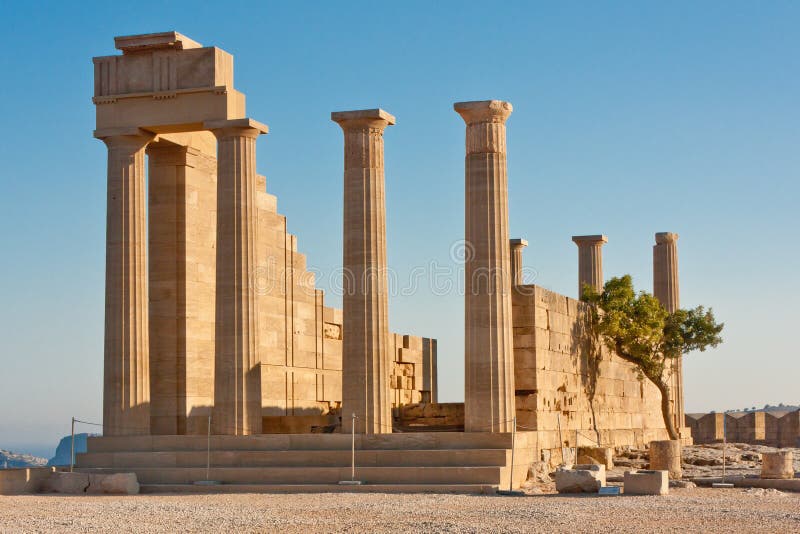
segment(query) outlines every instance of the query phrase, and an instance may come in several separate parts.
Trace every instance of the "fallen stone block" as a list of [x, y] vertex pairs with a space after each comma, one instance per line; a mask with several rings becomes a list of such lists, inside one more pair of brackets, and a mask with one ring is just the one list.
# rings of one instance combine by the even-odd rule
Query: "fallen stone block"
[[764, 452], [762, 455], [762, 461], [761, 478], [766, 479], [790, 479], [794, 478], [793, 456], [793, 451], [779, 451], [775, 452]]
[[560, 493], [597, 493], [600, 487], [606, 485], [606, 473], [604, 465], [590, 464], [578, 464], [570, 468], [558, 468], [555, 473], [556, 490]]
[[695, 488], [698, 486], [694, 482], [687, 480], [669, 480], [669, 488], [677, 488], [688, 489]]
[[631, 495], [667, 495], [669, 491], [669, 473], [665, 470], [639, 470], [637, 471], [626, 471], [624, 474], [624, 493]]
[[54, 472], [42, 483], [42, 491], [50, 493], [75, 494], [84, 494], [89, 485], [89, 475], [84, 473]]
[[583, 464], [597, 464], [604, 465], [607, 470], [613, 469], [613, 449], [606, 447], [578, 447], [578, 463]]
[[101, 494], [132, 495], [139, 493], [140, 487], [135, 473], [116, 473], [112, 474], [89, 474], [89, 486], [86, 493]]

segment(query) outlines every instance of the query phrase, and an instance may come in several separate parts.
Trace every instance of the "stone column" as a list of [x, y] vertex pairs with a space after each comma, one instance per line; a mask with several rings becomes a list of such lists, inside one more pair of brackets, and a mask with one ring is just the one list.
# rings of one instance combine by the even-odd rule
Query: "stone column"
[[370, 434], [392, 432], [391, 409], [388, 376], [388, 290], [386, 254], [384, 164], [383, 132], [386, 126], [395, 124], [395, 118], [382, 109], [333, 112], [330, 118], [340, 125], [344, 133], [344, 196], [343, 251], [344, 288], [343, 303], [342, 414], [343, 432], [352, 432], [351, 414], [356, 413], [356, 432]]
[[103, 432], [105, 436], [143, 434], [150, 434], [149, 346], [147, 262], [147, 225], [145, 183], [145, 148], [154, 136], [148, 132], [133, 129], [125, 132], [95, 132], [95, 136], [103, 140], [108, 149], [107, 190], [106, 269], [104, 367]]
[[207, 122], [204, 126], [215, 134], [217, 141], [217, 250], [214, 406], [212, 416], [212, 427], [215, 434], [243, 435], [260, 433], [262, 428], [260, 362], [258, 351], [258, 323], [255, 287], [256, 245], [256, 137], [269, 131], [266, 126], [250, 119], [237, 119]]
[[453, 108], [466, 122], [465, 192], [465, 240], [468, 248], [465, 275], [465, 432], [508, 432], [512, 430], [512, 419], [515, 414], [515, 389], [512, 332], [511, 293], [511, 266], [508, 224], [508, 198], [506, 152], [506, 121], [513, 109], [509, 102], [492, 100], [456, 103]]
[[[678, 234], [666, 232], [655, 233], [656, 243], [653, 248], [653, 265], [654, 295], [669, 313], [674, 312], [680, 308], [677, 247]], [[685, 427], [682, 366], [682, 357], [672, 361], [670, 381], [670, 386], [673, 420], [675, 427], [679, 432]]]
[[510, 239], [511, 257], [510, 259], [511, 265], [512, 286], [521, 285], [523, 284], [523, 263], [522, 254], [523, 250], [529, 243], [523, 239]]
[[573, 236], [572, 239], [578, 247], [579, 257], [579, 273], [578, 298], [580, 299], [583, 294], [583, 288], [585, 283], [599, 292], [603, 290], [602, 247], [608, 240], [605, 235], [588, 235], [586, 236]]

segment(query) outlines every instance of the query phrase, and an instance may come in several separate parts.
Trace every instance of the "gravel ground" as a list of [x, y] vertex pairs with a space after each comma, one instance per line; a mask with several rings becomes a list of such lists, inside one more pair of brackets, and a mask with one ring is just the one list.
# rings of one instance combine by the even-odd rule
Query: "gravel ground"
[[0, 532], [246, 532], [599, 532], [800, 532], [800, 494], [782, 493], [772, 490], [717, 489], [674, 489], [667, 497], [615, 497], [542, 495], [519, 497], [453, 495], [326, 494], [260, 495], [145, 495], [122, 497], [33, 495], [27, 496], [0, 497]]

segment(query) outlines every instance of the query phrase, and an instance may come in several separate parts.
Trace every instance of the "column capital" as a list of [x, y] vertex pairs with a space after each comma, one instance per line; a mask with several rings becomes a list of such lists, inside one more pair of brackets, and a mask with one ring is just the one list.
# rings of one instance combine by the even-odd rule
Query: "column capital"
[[139, 128], [133, 127], [125, 127], [121, 128], [110, 128], [94, 130], [93, 136], [102, 141], [108, 146], [114, 146], [127, 144], [136, 146], [138, 148], [145, 146], [156, 138], [156, 134], [152, 132]]
[[203, 124], [203, 128], [212, 132], [217, 137], [241, 136], [246, 137], [255, 138], [262, 134], [267, 134], [269, 130], [268, 126], [252, 119], [248, 118], [242, 118], [240, 119], [205, 121]]
[[478, 101], [458, 102], [454, 104], [454, 109], [464, 120], [469, 125], [477, 123], [504, 123], [510, 115], [513, 110], [513, 106], [509, 102], [497, 100], [487, 100], [483, 101]]
[[655, 234], [655, 238], [656, 244], [663, 244], [676, 243], [679, 237], [678, 233], [664, 232], [659, 232]]
[[528, 244], [527, 240], [523, 239], [511, 239], [509, 243], [512, 249], [521, 249], [528, 246]]
[[344, 130], [366, 128], [378, 128], [382, 130], [387, 126], [396, 124], [396, 118], [384, 110], [379, 108], [373, 109], [347, 111], [331, 112], [331, 120], [337, 123]]
[[579, 247], [590, 245], [598, 244], [601, 246], [609, 241], [606, 235], [592, 235], [576, 236], [572, 236], [572, 240]]

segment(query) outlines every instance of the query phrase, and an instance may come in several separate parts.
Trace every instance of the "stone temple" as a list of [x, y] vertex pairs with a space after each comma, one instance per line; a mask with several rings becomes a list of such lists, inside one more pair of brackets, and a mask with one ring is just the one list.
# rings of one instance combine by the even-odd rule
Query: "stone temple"
[[[437, 340], [389, 331], [385, 206], [384, 131], [396, 118], [382, 109], [335, 111], [329, 117], [341, 127], [344, 147], [343, 175], [343, 310], [328, 307], [274, 197], [267, 192], [267, 179], [256, 172], [256, 139], [269, 129], [246, 114], [245, 95], [233, 87], [233, 56], [218, 48], [204, 46], [176, 32], [116, 37], [118, 54], [94, 58], [96, 135], [108, 148], [103, 437], [93, 438], [76, 463], [80, 471], [136, 471], [145, 491], [185, 489], [209, 476], [227, 488], [316, 489], [352, 478], [351, 445], [355, 447], [356, 478], [372, 489], [470, 491], [521, 484], [532, 461], [560, 462], [570, 447], [639, 445], [666, 437], [657, 388], [639, 379], [633, 367], [605, 349], [586, 344], [587, 304], [523, 282], [522, 250], [528, 242], [509, 237], [505, 123], [513, 111], [511, 103], [494, 100], [455, 103], [454, 109], [465, 123], [465, 238], [473, 252], [465, 263], [465, 403], [438, 403]], [[677, 234], [658, 233], [654, 250], [654, 292], [669, 310], [678, 306]], [[579, 252], [579, 284], [602, 285], [602, 235], [574, 236]], [[687, 443], [692, 436], [683, 423], [682, 370], [678, 361], [671, 374], [675, 423]]]

